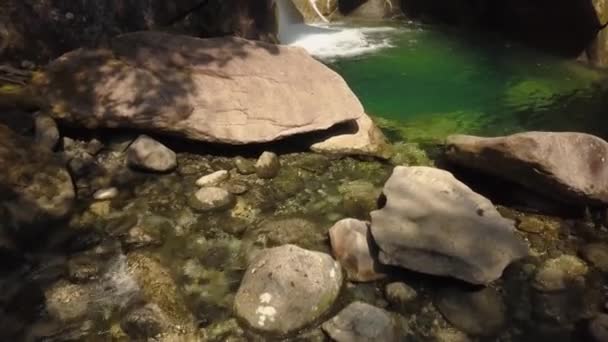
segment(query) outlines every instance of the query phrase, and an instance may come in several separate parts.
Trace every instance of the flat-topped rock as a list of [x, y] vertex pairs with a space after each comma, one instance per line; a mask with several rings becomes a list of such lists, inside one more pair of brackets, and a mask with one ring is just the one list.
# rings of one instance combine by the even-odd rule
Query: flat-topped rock
[[447, 137], [447, 157], [451, 162], [509, 180], [522, 185], [532, 190], [563, 202], [571, 202], [579, 204], [608, 204], [608, 143], [600, 138], [588, 134], [565, 132], [527, 132], [503, 137], [488, 138], [460, 135]]
[[416, 271], [436, 275], [453, 277], [475, 284], [487, 284], [499, 278], [506, 266], [515, 260], [527, 256], [528, 248], [525, 242], [517, 235], [512, 221], [502, 217], [489, 200], [473, 191], [447, 171], [426, 167], [407, 167], [397, 166], [384, 187], [386, 202], [385, 207], [371, 213], [372, 220], [371, 227], [372, 236], [380, 249], [379, 260], [385, 264], [399, 266]]
[[296, 134], [326, 129], [339, 123], [360, 119], [364, 114], [362, 105], [339, 75], [307, 54], [303, 49], [225, 37], [205, 39], [154, 32], [138, 32], [119, 36], [112, 40], [111, 49], [79, 49], [66, 54], [50, 64], [45, 74], [36, 79], [37, 89], [50, 103], [55, 118], [68, 123], [89, 128], [123, 127], [173, 135], [203, 141], [233, 144], [242, 144], [268, 142]]

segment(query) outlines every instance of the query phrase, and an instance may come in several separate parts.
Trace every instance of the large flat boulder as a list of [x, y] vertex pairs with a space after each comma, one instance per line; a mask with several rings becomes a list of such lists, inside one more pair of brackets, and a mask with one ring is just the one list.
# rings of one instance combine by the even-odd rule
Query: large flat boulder
[[34, 235], [38, 232], [38, 228], [42, 228], [48, 224], [48, 220], [60, 219], [68, 215], [74, 205], [75, 193], [71, 177], [61, 161], [47, 148], [17, 134], [4, 125], [0, 125], [0, 229], [3, 224], [7, 224], [19, 235], [29, 236]]
[[398, 266], [424, 273], [457, 278], [475, 284], [487, 284], [499, 278], [506, 266], [515, 260], [527, 256], [528, 248], [526, 244], [516, 233], [512, 221], [501, 217], [491, 202], [473, 191], [447, 171], [426, 167], [409, 167], [397, 166], [384, 187], [386, 205], [381, 209], [371, 213], [372, 220], [371, 227], [372, 236], [380, 249], [379, 258], [381, 263]]
[[327, 129], [339, 123], [357, 120], [364, 115], [363, 107], [340, 76], [308, 55], [303, 49], [227, 37], [223, 38], [202, 39], [156, 32], [138, 32], [119, 36], [112, 41], [112, 48], [107, 50], [80, 49], [66, 54], [50, 64], [46, 73], [36, 79], [37, 88], [50, 103], [54, 118], [70, 124], [89, 128], [120, 127], [168, 134], [200, 141], [234, 144], [243, 144], [269, 142], [296, 134]]
[[563, 202], [579, 204], [608, 204], [608, 143], [600, 138], [583, 133], [527, 132], [503, 137], [487, 138], [460, 135], [450, 136], [447, 140], [447, 157], [451, 162], [515, 182], [537, 192]]

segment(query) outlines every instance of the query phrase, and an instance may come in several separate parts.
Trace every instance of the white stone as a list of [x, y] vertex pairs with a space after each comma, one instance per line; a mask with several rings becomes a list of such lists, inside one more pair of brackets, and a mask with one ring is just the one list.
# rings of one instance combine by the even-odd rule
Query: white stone
[[215, 186], [229, 179], [230, 176], [228, 171], [226, 170], [221, 170], [204, 176], [200, 178], [196, 181], [196, 185], [200, 187], [211, 186]]

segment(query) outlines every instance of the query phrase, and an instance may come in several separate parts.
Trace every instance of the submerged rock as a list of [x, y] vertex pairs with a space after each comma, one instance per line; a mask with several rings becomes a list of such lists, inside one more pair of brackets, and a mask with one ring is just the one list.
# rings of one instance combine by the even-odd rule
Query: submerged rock
[[284, 335], [298, 330], [312, 323], [330, 309], [339, 294], [343, 279], [340, 266], [327, 254], [305, 250], [292, 244], [279, 247], [263, 250], [252, 262], [248, 268], [236, 295], [234, 308], [236, 315], [248, 323], [251, 327], [265, 332]]
[[385, 290], [386, 297], [389, 302], [393, 305], [398, 308], [402, 308], [408, 304], [416, 299], [418, 295], [414, 289], [408, 285], [402, 282], [394, 282], [386, 285]]
[[280, 168], [280, 164], [279, 157], [275, 153], [269, 152], [264, 152], [258, 159], [255, 165], [255, 170], [258, 177], [267, 179], [276, 177], [278, 175]]
[[228, 171], [224, 170], [221, 170], [204, 176], [200, 178], [196, 181], [196, 185], [202, 187], [216, 186], [217, 185], [229, 179], [230, 175]]
[[518, 183], [530, 189], [560, 201], [565, 201], [577, 204], [608, 204], [608, 143], [600, 138], [584, 133], [528, 132], [503, 137], [491, 138], [457, 135], [448, 137], [447, 142], [448, 147], [447, 156], [449, 160], [462, 166], [474, 169]]
[[545, 261], [540, 267], [534, 277], [533, 285], [536, 290], [546, 292], [561, 291], [573, 286], [585, 284], [585, 276], [588, 272], [588, 267], [584, 262], [575, 256], [567, 255], [563, 255], [559, 257]]
[[361, 342], [372, 341], [395, 342], [402, 341], [403, 337], [395, 318], [389, 312], [371, 305], [361, 302], [354, 302], [349, 305], [336, 316], [322, 325], [323, 330], [335, 341], [340, 342]]
[[149, 304], [131, 311], [121, 320], [121, 329], [133, 339], [138, 340], [144, 340], [155, 337], [165, 330], [167, 329], [167, 318], [160, 308], [155, 304]]
[[372, 281], [384, 278], [386, 274], [381, 273], [379, 264], [374, 255], [376, 251], [366, 222], [353, 219], [343, 219], [330, 228], [329, 233], [333, 254], [346, 271], [348, 280], [363, 282]]
[[477, 291], [462, 291], [451, 289], [441, 291], [436, 301], [436, 305], [438, 309], [447, 320], [459, 329], [469, 334], [474, 335], [488, 336], [498, 333], [505, 324], [506, 316], [506, 307], [500, 295], [493, 288], [487, 288]]
[[157, 32], [146, 31], [122, 35], [113, 39], [110, 50], [97, 50], [81, 49], [66, 54], [50, 64], [45, 74], [35, 84], [53, 108], [62, 109], [52, 114], [58, 119], [90, 128], [125, 127], [162, 133], [203, 141], [236, 144], [268, 142], [296, 134], [327, 129], [336, 124], [361, 118], [364, 112], [361, 104], [339, 75], [310, 56], [302, 49], [228, 37], [204, 39]]
[[164, 172], [171, 171], [177, 167], [177, 158], [175, 153], [167, 147], [151, 138], [141, 134], [127, 149], [127, 162], [130, 167], [147, 171], [160, 172]]
[[386, 207], [371, 213], [372, 219], [371, 230], [373, 238], [380, 248], [380, 263], [399, 266], [420, 272], [457, 278], [475, 284], [487, 284], [499, 278], [508, 264], [527, 255], [528, 247], [515, 231], [513, 222], [502, 217], [489, 200], [474, 192], [446, 171], [427, 167], [396, 167], [384, 188], [386, 199]]
[[60, 138], [60, 134], [57, 125], [53, 119], [53, 118], [43, 114], [37, 114], [34, 119], [35, 131], [35, 140], [38, 146], [44, 147], [52, 150], [56, 147], [58, 143]]
[[226, 190], [216, 187], [204, 187], [197, 191], [189, 201], [190, 204], [193, 209], [202, 211], [223, 210], [231, 208], [235, 203], [236, 201], [233, 195]]
[[303, 218], [275, 218], [264, 221], [257, 227], [249, 232], [247, 237], [256, 241], [265, 247], [272, 247], [287, 244], [292, 244], [297, 245], [303, 248], [312, 248], [319, 245], [327, 237], [321, 234], [321, 230], [319, 226], [313, 222]]
[[46, 300], [46, 308], [52, 317], [61, 322], [68, 322], [78, 320], [86, 316], [91, 305], [92, 298], [90, 289], [87, 286], [72, 284], [63, 281], [59, 281], [50, 288], [46, 290], [45, 294]]
[[104, 201], [113, 199], [118, 196], [119, 192], [117, 188], [113, 187], [109, 188], [107, 188], [98, 190], [93, 194], [93, 198], [96, 200], [100, 201]]
[[251, 160], [246, 159], [242, 157], [236, 157], [234, 161], [236, 168], [237, 168], [237, 172], [243, 175], [247, 175], [252, 174], [256, 172], [255, 165], [255, 163]]
[[16, 233], [26, 236], [33, 235], [48, 224], [48, 220], [64, 218], [69, 214], [74, 204], [75, 192], [71, 177], [60, 160], [53, 155], [47, 148], [40, 147], [27, 139], [17, 135], [4, 125], [0, 125], [0, 162], [3, 166], [0, 170], [0, 220], [13, 228]]
[[582, 248], [581, 253], [582, 258], [598, 269], [603, 272], [608, 272], [608, 245], [603, 243], [592, 243], [587, 245]]

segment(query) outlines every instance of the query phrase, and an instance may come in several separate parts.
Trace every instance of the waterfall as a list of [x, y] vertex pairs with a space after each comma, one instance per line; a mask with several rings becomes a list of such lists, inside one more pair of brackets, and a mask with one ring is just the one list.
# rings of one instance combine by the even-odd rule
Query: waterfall
[[[275, 0], [278, 38], [281, 44], [302, 47], [315, 57], [327, 60], [331, 60], [344, 57], [350, 57], [368, 53], [391, 46], [390, 40], [385, 33], [396, 29], [389, 27], [363, 27], [351, 28], [325, 24], [313, 25], [305, 24], [303, 17], [291, 0]], [[322, 18], [324, 18], [316, 6], [316, 0], [308, 0]]]

